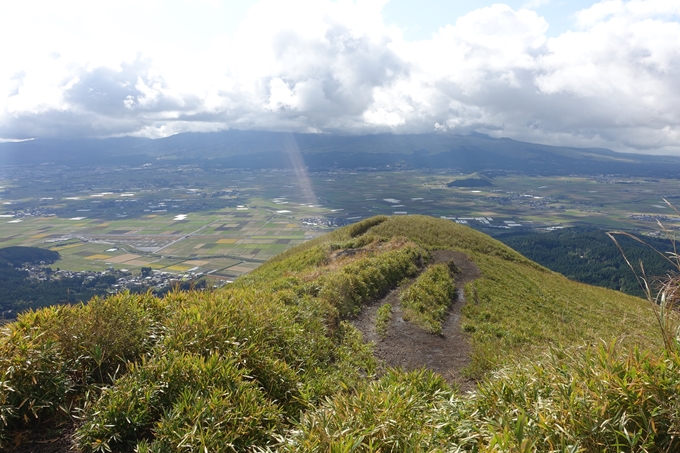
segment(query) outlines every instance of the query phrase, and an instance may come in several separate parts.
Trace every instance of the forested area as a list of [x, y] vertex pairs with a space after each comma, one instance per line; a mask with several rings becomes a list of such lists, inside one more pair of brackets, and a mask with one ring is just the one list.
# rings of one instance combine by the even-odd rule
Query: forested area
[[55, 251], [34, 247], [13, 246], [9, 247], [0, 248], [0, 259], [13, 264], [15, 268], [25, 264], [51, 264], [60, 259], [59, 253]]
[[[527, 232], [508, 234], [497, 239], [534, 261], [573, 280], [617, 290], [633, 295], [644, 296], [636, 280], [634, 275], [614, 242], [609, 238], [604, 230], [584, 227], [575, 227], [545, 233]], [[671, 240], [647, 237], [641, 238], [649, 245], [645, 245], [624, 236], [616, 236], [630, 262], [638, 268], [642, 261], [646, 275], [652, 278], [667, 275], [675, 267], [650, 247], [665, 253], [673, 251]]]
[[44, 281], [30, 279], [27, 271], [16, 269], [9, 263], [0, 261], [0, 286], [4, 289], [0, 293], [0, 308], [4, 318], [14, 318], [18, 312], [31, 308], [38, 308], [61, 303], [71, 303], [90, 300], [93, 296], [106, 294], [110, 284], [104, 277], [87, 281], [83, 286], [84, 277], [63, 277], [59, 279]]
[[0, 251], [0, 306], [3, 318], [14, 318], [18, 312], [31, 308], [38, 308], [61, 303], [71, 303], [90, 300], [93, 296], [106, 294], [106, 289], [117, 280], [112, 276], [103, 276], [85, 281], [84, 277], [64, 277], [42, 281], [30, 278], [29, 272], [21, 268], [26, 265], [42, 265], [54, 263], [60, 258], [59, 253], [35, 247], [16, 247], [0, 248]]
[[[60, 259], [59, 253], [35, 247], [8, 247], [0, 249], [0, 319], [13, 319], [21, 312], [30, 309], [36, 309], [57, 304], [88, 302], [92, 297], [106, 295], [113, 291], [125, 290], [135, 293], [144, 293], [149, 291], [160, 297], [175, 289], [187, 291], [192, 290], [202, 290], [208, 288], [206, 279], [179, 281], [162, 287], [157, 287], [141, 284], [130, 286], [115, 286], [119, 278], [131, 276], [129, 272], [121, 271], [113, 271], [105, 273], [93, 272], [66, 272], [56, 273], [46, 264], [51, 264]], [[141, 271], [144, 277], [152, 274], [151, 267], [144, 267]], [[38, 272], [25, 270], [32, 266], [39, 268]]]

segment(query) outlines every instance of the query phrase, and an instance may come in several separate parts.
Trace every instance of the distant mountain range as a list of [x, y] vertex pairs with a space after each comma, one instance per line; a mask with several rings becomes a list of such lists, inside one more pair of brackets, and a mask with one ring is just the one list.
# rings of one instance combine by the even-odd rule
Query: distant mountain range
[[252, 168], [290, 168], [295, 161], [316, 170], [336, 168], [353, 169], [371, 168], [380, 169], [395, 168], [428, 169], [451, 168], [467, 173], [509, 171], [543, 175], [588, 174], [623, 174], [633, 176], [677, 176], [680, 172], [680, 157], [619, 153], [606, 149], [550, 146], [476, 134], [466, 136], [442, 134], [397, 135], [387, 134], [352, 136], [231, 130], [211, 133], [184, 133], [161, 139], [152, 139], [128, 137], [101, 139], [42, 139], [13, 143], [0, 143], [0, 165], [17, 165], [50, 163], [72, 166], [85, 166], [126, 163], [135, 165], [160, 159], [173, 159], [178, 163], [205, 162], [212, 167]]

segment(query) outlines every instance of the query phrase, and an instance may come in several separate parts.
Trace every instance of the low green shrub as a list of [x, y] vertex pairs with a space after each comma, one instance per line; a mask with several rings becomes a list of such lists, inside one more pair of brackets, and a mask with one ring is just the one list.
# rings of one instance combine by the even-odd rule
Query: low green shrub
[[153, 296], [149, 293], [141, 295], [122, 293], [105, 298], [94, 298], [86, 304], [65, 308], [61, 312], [50, 329], [48, 335], [53, 335], [60, 345], [64, 359], [70, 363], [79, 384], [86, 385], [92, 382], [101, 383], [110, 383], [117, 373], [125, 368], [127, 362], [134, 361], [152, 349], [158, 337], [160, 321], [165, 317], [165, 301]]
[[[2, 424], [0, 431], [0, 440], [4, 446], [6, 440], [6, 430], [33, 425], [53, 415], [63, 406], [74, 391], [75, 385], [70, 376], [68, 364], [64, 360], [58, 343], [52, 339], [46, 338], [44, 332], [37, 327], [31, 327], [29, 322], [20, 328], [15, 324], [10, 325], [5, 332], [5, 336], [0, 344], [0, 369], [2, 373], [0, 380], [0, 417]], [[37, 318], [48, 318], [54, 316], [55, 309], [41, 309], [38, 314], [31, 312], [30, 317]], [[22, 316], [24, 322], [28, 316]]]
[[431, 266], [422, 273], [411, 286], [401, 292], [400, 298], [405, 320], [410, 321], [422, 327], [432, 333], [441, 333], [442, 327], [441, 323], [455, 294], [455, 285], [446, 264], [438, 264]]
[[[185, 352], [208, 356], [216, 353], [226, 358], [238, 360], [269, 394], [272, 399], [287, 401], [296, 397], [299, 377], [289, 366], [287, 359], [293, 364], [300, 355], [313, 354], [308, 348], [298, 349], [298, 325], [289, 318], [295, 307], [288, 306], [271, 297], [262, 297], [257, 292], [236, 288], [232, 290], [208, 295], [196, 293], [181, 293], [174, 296], [176, 309], [169, 318], [164, 333], [161, 352], [170, 351]], [[331, 340], [322, 341], [316, 345], [330, 349], [333, 345]], [[316, 328], [323, 332], [323, 325], [317, 324]]]
[[340, 392], [303, 416], [300, 422], [283, 440], [282, 451], [431, 452], [457, 451], [462, 452], [556, 452], [631, 451], [659, 453], [680, 450], [680, 358], [677, 354], [632, 352], [625, 354], [612, 345], [581, 350], [553, 351], [532, 364], [508, 367], [482, 382], [475, 393], [464, 396], [450, 392], [439, 376], [427, 372], [403, 373], [393, 370], [380, 380], [365, 384], [354, 391]]
[[87, 412], [75, 435], [78, 447], [84, 452], [131, 451], [141, 439], [153, 439], [148, 448], [152, 451], [203, 451], [203, 446], [212, 451], [227, 451], [213, 448], [219, 442], [227, 442], [222, 448], [245, 446], [254, 444], [265, 445], [272, 442], [272, 435], [281, 423], [280, 411], [274, 402], [268, 401], [255, 382], [251, 381], [235, 359], [226, 359], [215, 353], [206, 357], [190, 353], [171, 352], [165, 355], [143, 362], [105, 391], [95, 405], [97, 410]]
[[366, 302], [380, 297], [406, 277], [414, 276], [427, 257], [427, 252], [413, 244], [405, 243], [403, 246], [371, 256], [358, 259], [346, 265], [337, 271], [323, 275], [319, 279], [319, 297], [338, 309], [341, 316], [351, 316], [356, 314]]
[[383, 216], [375, 216], [361, 221], [349, 226], [344, 233], [351, 238], [355, 238], [364, 234], [370, 229], [388, 220], [387, 216], [381, 215]]
[[386, 336], [392, 316], [392, 305], [388, 303], [381, 305], [377, 311], [376, 315], [375, 328], [377, 334], [382, 338]]
[[338, 242], [334, 242], [330, 243], [330, 248], [332, 251], [339, 250], [350, 250], [350, 251], [364, 247], [375, 242], [385, 241], [375, 236], [370, 234], [364, 234], [345, 241]]
[[545, 358], [530, 365], [512, 367], [504, 370], [480, 384], [477, 394], [468, 400], [462, 400], [464, 407], [461, 411], [460, 401], [448, 407], [442, 406], [435, 417], [441, 421], [441, 433], [462, 451], [566, 451], [577, 452], [612, 451], [667, 452], [680, 449], [678, 430], [680, 423], [680, 358], [677, 354], [658, 354], [635, 351], [625, 354], [612, 345], [583, 350], [553, 351]]
[[[195, 448], [212, 450], [216, 444], [227, 450], [244, 451], [246, 445], [267, 446], [274, 434], [299, 417], [301, 412], [336, 392], [338, 388], [352, 388], [376, 367], [369, 345], [364, 344], [358, 331], [346, 323], [339, 321], [337, 311], [322, 299], [300, 294], [288, 288], [273, 293], [265, 286], [250, 288], [234, 285], [220, 292], [206, 293], [172, 293], [166, 299], [169, 313], [161, 333], [161, 338], [149, 358], [131, 366], [129, 373], [120, 378], [82, 413], [83, 423], [75, 435], [83, 451], [130, 450], [139, 444], [139, 451], [177, 451]], [[239, 386], [225, 394], [227, 381]], [[189, 405], [190, 398], [196, 398], [195, 407]], [[233, 393], [244, 385], [243, 393]]]
[[4, 328], [0, 340], [0, 373], [2, 385], [0, 389], [2, 430], [29, 427], [58, 413], [66, 416], [83, 404], [83, 397], [89, 390], [112, 382], [117, 375], [124, 372], [129, 361], [134, 361], [150, 351], [156, 341], [158, 325], [164, 313], [164, 303], [151, 295], [133, 295], [125, 293], [103, 299], [96, 298], [86, 305], [51, 307], [24, 313], [13, 323]]
[[437, 435], [437, 426], [429, 422], [431, 413], [438, 403], [448, 400], [452, 395], [451, 390], [441, 376], [425, 369], [408, 373], [391, 370], [379, 380], [364, 384], [354, 391], [340, 392], [325, 402], [317, 409], [311, 411], [303, 416], [298, 426], [291, 432], [280, 450], [284, 452], [350, 452], [406, 452], [431, 451], [430, 447]]
[[243, 386], [236, 391], [217, 388], [207, 392], [201, 390], [192, 392], [188, 390], [184, 391], [175, 402], [172, 409], [166, 413], [156, 425], [153, 431], [155, 438], [151, 443], [144, 442], [137, 446], [137, 452], [141, 453], [145, 451], [162, 453], [169, 452], [232, 452], [253, 451], [255, 447], [265, 447], [274, 441], [273, 437], [281, 423], [275, 404], [264, 401], [261, 395], [253, 387]]

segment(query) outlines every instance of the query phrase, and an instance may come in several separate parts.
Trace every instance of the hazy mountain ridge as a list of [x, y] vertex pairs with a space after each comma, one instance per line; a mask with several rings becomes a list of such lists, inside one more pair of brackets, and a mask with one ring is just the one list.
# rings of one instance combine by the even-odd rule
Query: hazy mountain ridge
[[359, 136], [319, 134], [293, 134], [276, 132], [231, 130], [211, 133], [185, 133], [155, 140], [130, 137], [79, 140], [39, 139], [25, 142], [0, 144], [0, 157], [5, 164], [17, 165], [50, 162], [68, 165], [94, 165], [125, 162], [135, 165], [159, 158], [174, 159], [178, 162], [209, 160], [211, 165], [240, 168], [285, 168], [291, 166], [290, 153], [300, 151], [304, 164], [312, 169], [373, 167], [440, 168], [452, 168], [467, 172], [490, 170], [505, 170], [536, 174], [579, 174], [618, 173], [643, 176], [661, 176], [667, 174], [677, 174], [680, 169], [680, 157], [617, 153], [606, 149], [561, 147], [515, 141], [507, 138], [496, 139], [478, 134], [466, 136], [442, 134], [401, 135], [385, 134]]

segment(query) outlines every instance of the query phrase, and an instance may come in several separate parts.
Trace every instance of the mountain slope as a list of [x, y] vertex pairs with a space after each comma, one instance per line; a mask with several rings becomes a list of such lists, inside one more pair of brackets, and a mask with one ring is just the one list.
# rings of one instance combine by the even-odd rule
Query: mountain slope
[[[573, 282], [534, 263], [489, 236], [452, 222], [421, 216], [404, 217], [375, 217], [325, 235], [280, 255], [228, 287], [214, 292], [172, 293], [162, 300], [148, 295], [120, 295], [74, 307], [58, 307], [27, 313], [6, 328], [0, 341], [0, 365], [4, 378], [0, 391], [3, 444], [7, 446], [15, 431], [70, 422], [72, 414], [79, 416], [74, 440], [81, 451], [252, 451], [256, 446], [294, 451], [354, 451], [424, 451], [459, 444], [476, 451], [493, 447], [489, 430], [477, 435], [477, 441], [464, 440], [464, 427], [498, 385], [490, 373], [510, 364], [539, 358], [551, 346], [566, 351], [589, 344], [618, 339], [623, 352], [635, 346], [657, 350], [653, 314], [641, 299]], [[449, 304], [457, 273], [455, 264], [431, 264], [441, 249], [463, 254], [481, 271], [477, 279], [464, 285], [463, 330], [469, 334], [473, 357], [466, 374], [481, 380], [489, 391], [471, 399], [455, 394], [441, 377], [426, 371], [382, 371], [359, 332], [348, 322], [370, 302], [381, 298], [407, 280], [414, 282], [408, 297], [416, 325], [420, 316], [435, 322], [433, 296]], [[525, 372], [525, 382], [541, 382]], [[489, 425], [475, 422], [476, 430]]]
[[230, 130], [210, 133], [184, 133], [156, 140], [128, 137], [103, 139], [71, 140], [41, 139], [16, 143], [0, 143], [0, 162], [6, 165], [32, 164], [49, 162], [73, 166], [88, 165], [119, 164], [138, 165], [159, 158], [182, 162], [209, 160], [209, 165], [237, 168], [286, 168], [292, 165], [291, 154], [301, 153], [304, 164], [313, 169], [342, 168], [384, 168], [388, 167], [427, 168], [454, 168], [467, 173], [482, 171], [516, 171], [533, 174], [552, 175], [618, 173], [634, 176], [674, 177], [680, 169], [680, 159], [676, 157], [618, 153], [607, 149], [581, 148], [551, 146], [517, 141], [506, 138], [497, 139], [479, 134], [464, 136], [444, 134], [418, 134], [402, 135], [386, 134], [355, 136], [320, 134], [295, 134], [275, 132]]

